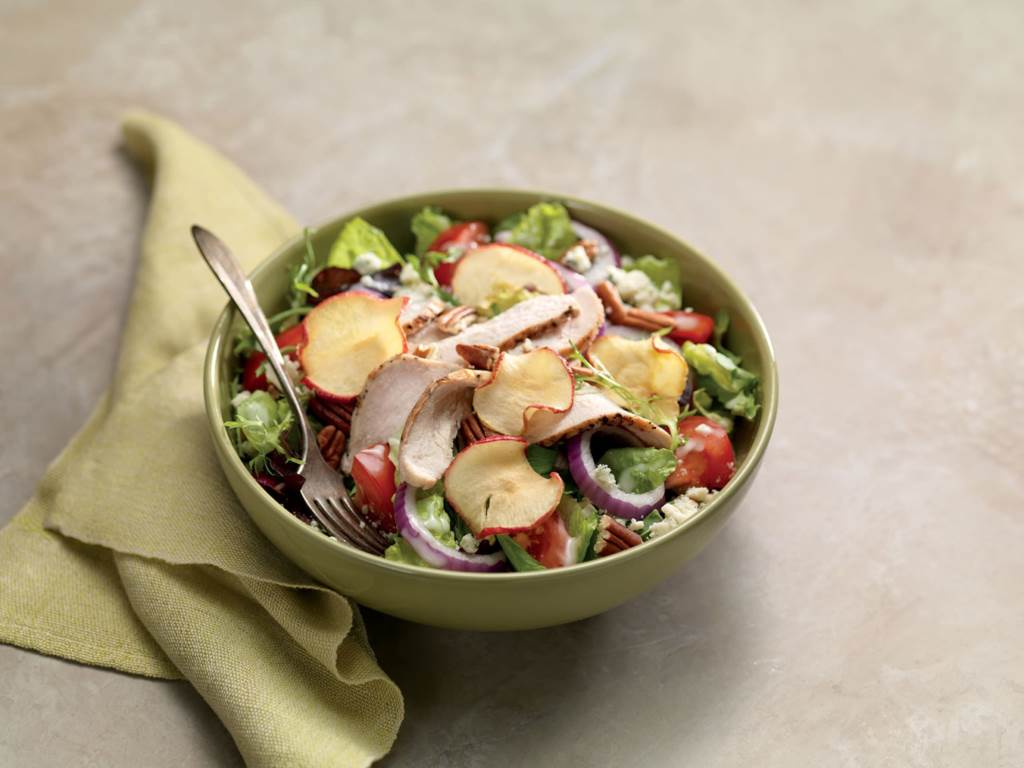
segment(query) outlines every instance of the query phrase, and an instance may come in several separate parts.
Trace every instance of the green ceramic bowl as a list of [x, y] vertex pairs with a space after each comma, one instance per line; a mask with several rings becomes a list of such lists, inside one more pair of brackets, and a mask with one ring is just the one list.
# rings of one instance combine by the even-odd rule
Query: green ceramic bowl
[[[675, 256], [683, 267], [685, 303], [710, 313], [725, 307], [733, 318], [728, 343], [762, 379], [763, 406], [756, 422], [739, 426], [734, 438], [739, 470], [729, 484], [701, 513], [670, 534], [621, 554], [569, 567], [536, 573], [473, 574], [433, 570], [397, 564], [342, 546], [297, 520], [259, 487], [237, 456], [222, 424], [229, 413], [228, 385], [234, 368], [230, 341], [239, 320], [230, 306], [222, 313], [212, 333], [205, 364], [204, 389], [209, 425], [216, 451], [228, 481], [256, 525], [292, 561], [319, 580], [373, 609], [425, 624], [464, 629], [489, 630], [528, 629], [564, 623], [597, 614], [638, 595], [664, 579], [700, 551], [733, 512], [749, 488], [769, 441], [777, 411], [777, 373], [771, 342], [752, 303], [715, 264], [667, 232], [627, 214], [583, 200], [536, 191], [479, 189], [438, 192], [393, 200], [347, 213], [317, 228], [312, 238], [318, 253], [326, 253], [345, 221], [359, 215], [384, 230], [400, 250], [411, 251], [410, 217], [425, 205], [438, 205], [460, 219], [482, 219], [493, 222], [546, 198], [564, 201], [575, 218], [604, 232], [624, 253]], [[288, 267], [301, 258], [302, 238], [286, 243], [255, 270], [251, 280], [267, 314], [283, 307], [288, 283]]]

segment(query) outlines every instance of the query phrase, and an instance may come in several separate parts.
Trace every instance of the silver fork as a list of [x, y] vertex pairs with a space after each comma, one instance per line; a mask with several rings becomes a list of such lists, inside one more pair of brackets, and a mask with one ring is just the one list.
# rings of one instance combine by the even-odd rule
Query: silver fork
[[350, 498], [339, 473], [326, 463], [294, 387], [284, 368], [283, 358], [251, 284], [238, 262], [225, 244], [209, 231], [194, 224], [191, 231], [199, 250], [257, 339], [284, 392], [299, 428], [302, 441], [299, 473], [304, 479], [300, 493], [313, 515], [336, 538], [356, 548], [380, 555], [388, 544], [386, 538], [359, 515]]

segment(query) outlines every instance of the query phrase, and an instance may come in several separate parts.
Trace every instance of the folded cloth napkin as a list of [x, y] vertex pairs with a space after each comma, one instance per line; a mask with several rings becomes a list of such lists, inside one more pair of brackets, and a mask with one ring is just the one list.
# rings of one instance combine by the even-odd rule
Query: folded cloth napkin
[[81, 662], [152, 677], [189, 680], [226, 724], [248, 766], [365, 766], [389, 751], [404, 713], [401, 693], [376, 664], [355, 604], [314, 581], [282, 557], [246, 517], [220, 472], [206, 428], [202, 395], [202, 365], [206, 338], [225, 297], [190, 241], [189, 225], [201, 222], [226, 240], [248, 269], [299, 229], [296, 223], [229, 162], [169, 121], [142, 112], [126, 118], [123, 131], [128, 151], [153, 174], [153, 190], [135, 288], [113, 385], [85, 426], [47, 472], [34, 498], [0, 533], [0, 641]]

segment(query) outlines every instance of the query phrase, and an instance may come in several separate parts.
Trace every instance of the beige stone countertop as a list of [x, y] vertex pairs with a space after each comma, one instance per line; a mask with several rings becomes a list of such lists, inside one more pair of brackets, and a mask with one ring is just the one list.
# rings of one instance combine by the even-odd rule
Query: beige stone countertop
[[[1018, 2], [698, 3], [158, 3], [0, 2], [0, 355], [1, 521], [12, 517], [110, 381], [146, 204], [146, 186], [118, 148], [117, 115], [132, 105], [159, 110], [222, 149], [302, 220], [313, 223], [366, 202], [415, 191], [479, 184], [547, 188], [624, 207], [673, 231], [722, 263], [758, 305], [777, 346], [782, 410], [763, 468], [743, 507], [705, 552], [647, 595], [595, 619], [543, 631], [495, 636], [436, 630], [370, 614], [369, 630], [382, 663], [407, 695], [407, 718], [386, 766], [969, 766], [1015, 768], [1024, 764], [1024, 40], [1024, 5]], [[0, 646], [0, 766], [221, 766], [241, 764], [230, 736], [187, 684], [146, 681]]]

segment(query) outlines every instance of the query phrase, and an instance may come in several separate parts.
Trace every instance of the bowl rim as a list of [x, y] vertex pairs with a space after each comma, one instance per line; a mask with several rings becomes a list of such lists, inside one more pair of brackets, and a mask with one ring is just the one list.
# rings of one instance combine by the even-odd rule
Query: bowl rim
[[[484, 196], [510, 194], [569, 203], [581, 209], [598, 211], [620, 219], [630, 226], [644, 228], [677, 244], [699, 260], [742, 302], [751, 322], [751, 328], [767, 352], [765, 369], [762, 373], [762, 411], [747, 455], [739, 470], [726, 486], [698, 513], [665, 535], [623, 552], [612, 558], [601, 558], [545, 571], [479, 573], [433, 569], [387, 560], [343, 544], [301, 521], [267, 493], [246, 468], [231, 442], [221, 420], [218, 387], [221, 350], [235, 312], [230, 300], [218, 315], [211, 332], [204, 361], [203, 382], [205, 408], [210, 431], [219, 453], [228, 456], [232, 470], [243, 475], [243, 481], [260, 494], [298, 535], [316, 537], [342, 557], [354, 558], [366, 566], [409, 577], [465, 581], [556, 580], [580, 576], [623, 565], [655, 548], [668, 546], [671, 541], [708, 520], [751, 481], [762, 459], [773, 431], [778, 409], [778, 368], [773, 344], [759, 312], [746, 294], [717, 263], [676, 235], [655, 224], [614, 207], [571, 195], [541, 190], [510, 187], [466, 187], [429, 191], [387, 199], [359, 206], [344, 214], [332, 217], [309, 229], [315, 233], [358, 215], [371, 215], [374, 209], [438, 203], [437, 198], [471, 195]], [[250, 277], [259, 275], [284, 253], [303, 241], [301, 233], [280, 244], [251, 271]]]

